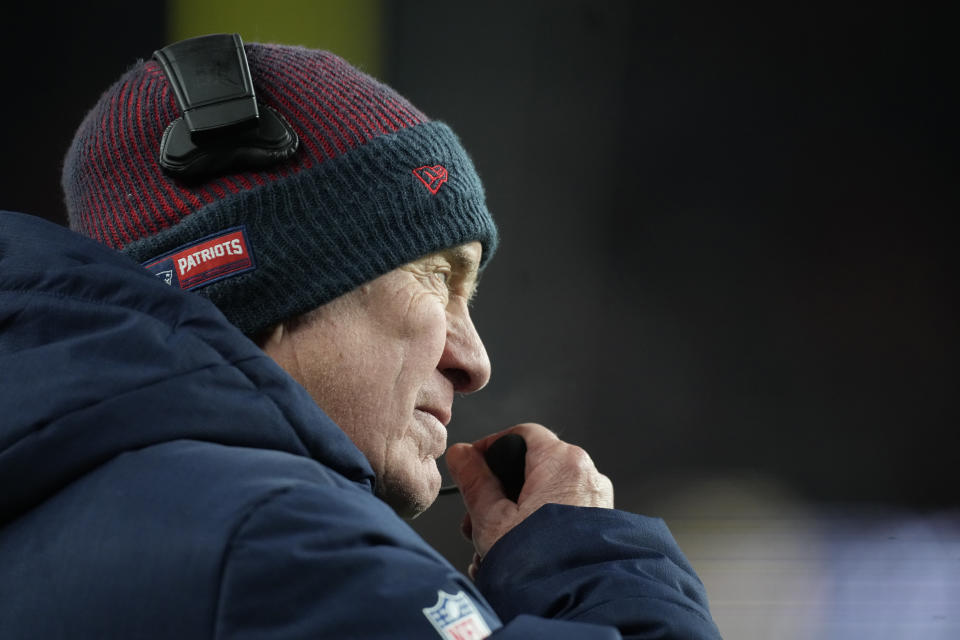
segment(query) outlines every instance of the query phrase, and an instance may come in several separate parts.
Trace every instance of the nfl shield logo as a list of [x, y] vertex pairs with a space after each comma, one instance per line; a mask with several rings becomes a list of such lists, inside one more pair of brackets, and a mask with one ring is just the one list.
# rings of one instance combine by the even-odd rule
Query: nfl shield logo
[[423, 609], [423, 613], [439, 633], [441, 637], [447, 640], [480, 640], [489, 636], [491, 631], [468, 596], [462, 590], [455, 595], [439, 591], [437, 603], [431, 607]]

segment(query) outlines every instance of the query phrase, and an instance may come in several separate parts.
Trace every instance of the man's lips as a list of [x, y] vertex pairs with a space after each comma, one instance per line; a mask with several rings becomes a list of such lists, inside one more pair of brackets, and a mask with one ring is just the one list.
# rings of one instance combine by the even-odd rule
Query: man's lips
[[[419, 407], [414, 410], [414, 414], [420, 414], [419, 420], [427, 428], [430, 435], [428, 437], [433, 446], [428, 447], [422, 451], [429, 451], [430, 458], [434, 460], [438, 459], [444, 452], [446, 448], [447, 436], [446, 424], [450, 419], [450, 411], [431, 407]], [[422, 446], [427, 447], [426, 442]]]
[[448, 425], [451, 419], [452, 415], [451, 409], [447, 408], [442, 408], [421, 406], [415, 408], [418, 410], [431, 415], [437, 419], [445, 428]]

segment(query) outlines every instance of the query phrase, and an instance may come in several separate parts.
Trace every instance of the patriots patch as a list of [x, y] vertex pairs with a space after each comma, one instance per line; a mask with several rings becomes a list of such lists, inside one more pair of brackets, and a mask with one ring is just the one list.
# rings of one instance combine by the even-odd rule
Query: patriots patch
[[171, 251], [142, 263], [144, 267], [170, 286], [175, 286], [184, 290], [193, 290], [219, 280], [250, 271], [256, 268], [244, 225], [222, 231], [181, 246]]

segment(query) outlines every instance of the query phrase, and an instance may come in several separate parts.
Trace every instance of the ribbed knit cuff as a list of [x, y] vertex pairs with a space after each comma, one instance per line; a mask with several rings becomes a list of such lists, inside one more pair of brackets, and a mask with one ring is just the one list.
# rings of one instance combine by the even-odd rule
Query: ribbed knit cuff
[[[205, 206], [172, 227], [127, 246], [123, 252], [143, 263], [189, 242], [244, 224], [256, 268], [240, 275], [225, 278], [195, 291], [209, 297], [233, 324], [251, 337], [279, 322], [314, 309], [368, 281], [429, 253], [476, 240], [483, 244], [481, 268], [488, 262], [497, 245], [497, 230], [486, 207], [482, 185], [472, 163], [453, 132], [444, 123], [432, 121], [377, 138], [334, 159], [254, 189], [230, 195]], [[414, 170], [438, 166], [445, 168], [447, 179], [433, 192]]]

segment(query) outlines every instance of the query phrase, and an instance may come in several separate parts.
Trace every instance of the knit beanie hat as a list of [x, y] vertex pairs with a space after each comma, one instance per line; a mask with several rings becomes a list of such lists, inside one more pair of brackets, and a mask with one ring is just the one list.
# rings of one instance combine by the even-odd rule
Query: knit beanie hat
[[245, 56], [259, 108], [273, 112], [300, 140], [291, 156], [265, 166], [239, 166], [196, 179], [185, 179], [161, 167], [160, 146], [182, 114], [175, 89], [158, 60], [140, 61], [108, 89], [81, 123], [65, 159], [62, 181], [71, 228], [132, 256], [168, 284], [208, 296], [234, 325], [251, 337], [277, 323], [313, 309], [367, 281], [429, 253], [476, 240], [483, 244], [481, 268], [488, 262], [497, 244], [497, 231], [486, 207], [482, 185], [470, 160], [454, 133], [444, 123], [432, 121], [403, 97], [329, 52], [279, 45], [243, 43], [236, 37], [238, 49]]

